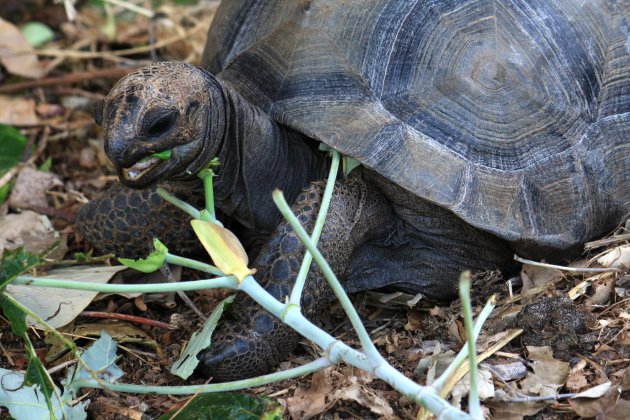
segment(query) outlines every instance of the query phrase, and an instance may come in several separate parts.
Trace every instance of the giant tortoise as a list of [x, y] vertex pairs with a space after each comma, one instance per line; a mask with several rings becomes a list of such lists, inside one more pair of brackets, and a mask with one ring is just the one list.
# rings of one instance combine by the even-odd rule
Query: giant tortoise
[[[195, 174], [215, 156], [221, 161], [215, 183], [215, 201], [224, 216], [246, 231], [268, 239], [256, 259], [257, 277], [278, 300], [288, 295], [304, 249], [271, 203], [271, 191], [280, 188], [305, 226], [311, 230], [329, 164], [317, 144], [321, 142], [361, 162], [363, 167], [337, 182], [329, 216], [321, 238], [321, 248], [349, 292], [388, 286], [438, 299], [452, 299], [461, 270], [509, 269], [514, 252], [533, 258], [559, 259], [579, 254], [583, 242], [611, 231], [630, 213], [630, 2], [607, 0], [369, 0], [231, 0], [222, 2], [211, 27], [200, 68], [179, 62], [156, 63], [124, 77], [114, 87], [96, 113], [104, 132], [106, 150], [124, 186], [82, 210], [78, 221], [87, 238], [105, 250], [132, 254], [150, 240], [149, 235], [180, 237], [185, 217], [175, 220], [152, 190], [136, 192], [162, 181], [189, 194], [200, 186]], [[202, 371], [218, 381], [268, 372], [292, 349], [298, 337], [246, 297], [232, 307], [219, 329], [216, 345], [202, 356]], [[313, 269], [302, 303], [305, 314], [315, 319], [331, 296], [318, 269]], [[167, 161], [150, 156], [170, 149]], [[177, 253], [177, 241], [169, 246]]]

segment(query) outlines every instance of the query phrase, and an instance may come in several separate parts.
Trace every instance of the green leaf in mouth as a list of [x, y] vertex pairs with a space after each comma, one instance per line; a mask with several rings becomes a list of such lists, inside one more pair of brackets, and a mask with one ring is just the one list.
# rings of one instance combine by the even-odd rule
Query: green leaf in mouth
[[156, 157], [161, 160], [168, 160], [173, 152], [170, 150], [165, 150], [160, 152], [159, 152], [146, 157], [141, 160], [140, 162], [144, 162]]

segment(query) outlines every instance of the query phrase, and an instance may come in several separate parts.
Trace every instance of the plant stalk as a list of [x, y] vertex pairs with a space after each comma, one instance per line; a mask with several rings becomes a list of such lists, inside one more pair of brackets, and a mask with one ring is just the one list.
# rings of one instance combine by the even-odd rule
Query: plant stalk
[[[340, 156], [338, 152], [334, 150], [332, 152], [332, 161], [319, 212], [313, 230], [311, 237], [312, 243], [317, 244], [323, 228], [333, 192], [339, 166]], [[312, 260], [312, 256], [308, 249], [305, 253], [301, 267], [291, 292], [289, 302], [296, 305], [300, 306], [303, 289]]]

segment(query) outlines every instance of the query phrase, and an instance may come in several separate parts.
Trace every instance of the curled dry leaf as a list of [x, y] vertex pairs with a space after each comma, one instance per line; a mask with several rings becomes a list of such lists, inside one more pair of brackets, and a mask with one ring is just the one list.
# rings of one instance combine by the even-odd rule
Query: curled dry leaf
[[[477, 373], [477, 381], [478, 393], [480, 401], [484, 401], [495, 396], [495, 390], [492, 375], [487, 369], [480, 368]], [[470, 390], [470, 373], [468, 373], [455, 385], [451, 391], [451, 403], [456, 407], [461, 408], [461, 400], [468, 395]]]
[[34, 99], [17, 96], [0, 95], [0, 123], [13, 126], [24, 126], [35, 125], [39, 123], [39, 119], [36, 114], [36, 107]]
[[[7, 292], [46, 321], [50, 326], [57, 328], [69, 324], [89, 305], [99, 292], [58, 288], [8, 285]], [[105, 284], [118, 272], [125, 268], [121, 266], [108, 267], [86, 266], [75, 266], [51, 270], [46, 275], [40, 277], [46, 279], [61, 279], [86, 283]], [[35, 324], [39, 329], [43, 327], [29, 320], [29, 324]]]
[[29, 78], [41, 78], [45, 73], [38, 60], [36, 54], [29, 52], [31, 48], [29, 44], [15, 25], [1, 18], [0, 19], [0, 63], [12, 74]]
[[331, 408], [340, 400], [353, 401], [367, 408], [381, 419], [391, 419], [395, 418], [393, 410], [385, 398], [367, 386], [375, 377], [359, 372], [355, 375], [342, 375], [335, 378], [338, 382], [333, 384], [332, 374], [334, 367], [313, 374], [311, 386], [307, 389], [301, 387], [296, 390], [294, 396], [287, 399], [287, 408], [293, 418], [308, 419], [316, 416]]
[[224, 274], [236, 276], [240, 284], [246, 276], [255, 274], [255, 269], [250, 269], [247, 267], [248, 261], [247, 255], [241, 244], [235, 235], [230, 231], [214, 223], [200, 220], [192, 220], [191, 224], [196, 234], [216, 265]]
[[551, 396], [556, 395], [559, 389], [563, 386], [567, 379], [569, 372], [569, 363], [558, 360], [553, 358], [551, 347], [540, 347], [526, 346], [529, 354], [528, 358], [532, 361], [533, 373], [528, 374], [525, 379], [521, 382], [521, 388], [523, 392], [529, 395]]
[[60, 245], [47, 257], [61, 259], [66, 251], [65, 237], [55, 230], [47, 216], [38, 214], [32, 211], [25, 211], [18, 214], [9, 214], [0, 219], [0, 256], [4, 249], [13, 249], [23, 246], [28, 252], [36, 255], [48, 250], [56, 242], [61, 242]]
[[622, 410], [626, 412], [621, 417], [618, 411], [618, 403], [622, 402], [622, 408], [628, 408], [628, 403], [621, 400], [619, 400], [620, 394], [619, 390], [615, 387], [610, 387], [605, 394], [598, 398], [573, 398], [568, 401], [571, 406], [575, 411], [578, 416], [588, 418], [595, 417], [603, 419], [627, 419], [628, 411]]
[[606, 252], [596, 260], [601, 265], [605, 267], [614, 268], [626, 268], [630, 267], [630, 245], [622, 245], [611, 249]]
[[543, 286], [562, 277], [562, 272], [556, 269], [528, 264], [524, 264], [521, 273], [521, 278], [523, 282], [523, 288], [522, 293], [534, 287]]

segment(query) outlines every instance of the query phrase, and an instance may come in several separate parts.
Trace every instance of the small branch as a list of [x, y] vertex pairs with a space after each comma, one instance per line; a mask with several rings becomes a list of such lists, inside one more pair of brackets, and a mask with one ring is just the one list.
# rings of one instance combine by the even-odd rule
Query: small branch
[[545, 263], [535, 261], [527, 259], [522, 258], [515, 254], [514, 256], [514, 260], [523, 263], [536, 266], [554, 269], [570, 272], [591, 272], [596, 273], [609, 272], [620, 271], [616, 268], [593, 268], [571, 267], [563, 266]]
[[[312, 242], [317, 245], [328, 211], [337, 175], [340, 160], [340, 156], [338, 152], [333, 149], [333, 156], [329, 173], [317, 218], [313, 230], [311, 237]], [[306, 250], [301, 267], [291, 292], [289, 302], [296, 305], [300, 306], [303, 289], [312, 260], [312, 256], [310, 252]]]
[[21, 49], [11, 50], [16, 54], [35, 54], [41, 56], [62, 57], [80, 59], [92, 59], [116, 57], [143, 54], [155, 49], [158, 49], [190, 37], [196, 33], [207, 29], [204, 24], [199, 24], [184, 33], [170, 37], [151, 45], [105, 52], [95, 52], [67, 50], [45, 49]]
[[[176, 293], [182, 300], [192, 311], [196, 313], [199, 318], [205, 321], [207, 319], [205, 315], [192, 301], [186, 294], [184, 291], [178, 290]], [[179, 283], [175, 279], [168, 265], [169, 264], [164, 264], [160, 267], [160, 271], [166, 278], [170, 283]]]
[[200, 271], [218, 276], [224, 276], [224, 274], [215, 266], [187, 258], [167, 253], [165, 259], [166, 263], [178, 265], [194, 269]]
[[107, 3], [118, 6], [148, 18], [153, 18], [155, 14], [154, 12], [150, 10], [125, 1], [117, 0], [103, 0]]
[[[432, 386], [442, 393], [442, 395], [446, 394], [441, 390], [445, 389], [445, 386], [448, 381], [455, 373], [460, 366], [466, 359], [469, 353], [469, 346], [464, 345], [453, 361], [449, 365], [443, 373], [433, 382]], [[483, 325], [495, 307], [496, 305], [496, 297], [494, 294], [488, 301], [478, 316], [474, 326], [472, 339], [477, 340]]]
[[115, 254], [105, 254], [105, 255], [83, 259], [54, 260], [49, 261], [45, 261], [40, 264], [38, 264], [36, 268], [43, 268], [53, 266], [65, 266], [80, 265], [89, 264], [102, 263], [111, 259], [115, 258]]
[[114, 384], [108, 383], [103, 386], [93, 380], [81, 380], [75, 381], [71, 384], [75, 389], [84, 388], [102, 388], [117, 392], [126, 392], [146, 394], [157, 394], [186, 395], [200, 393], [209, 393], [233, 391], [254, 387], [306, 375], [333, 365], [327, 358], [322, 357], [304, 365], [291, 369], [253, 378], [231, 382], [203, 385], [175, 386], [151, 386], [131, 384]]
[[97, 79], [117, 79], [141, 67], [133, 66], [131, 67], [114, 67], [90, 71], [76, 72], [60, 76], [43, 78], [43, 79], [20, 82], [0, 86], [0, 94], [11, 93], [27, 89], [39, 87], [74, 84]]
[[585, 243], [584, 246], [585, 250], [590, 250], [622, 242], [630, 241], [630, 233], [626, 233], [624, 234], [616, 235], [611, 237], [589, 242]]
[[576, 396], [576, 393], [569, 393], [565, 394], [559, 394], [547, 396], [534, 396], [514, 397], [510, 397], [502, 401], [511, 402], [525, 402], [546, 401], [550, 401], [555, 400], [572, 398]]
[[327, 262], [313, 243], [308, 235], [288, 205], [281, 191], [275, 190], [272, 195], [275, 203], [284, 217], [291, 226], [300, 240], [301, 240], [312, 255], [315, 261], [327, 280], [331, 288], [340, 302], [358, 336], [362, 346], [368, 358], [373, 364], [373, 369], [384, 363], [384, 360], [372, 342], [359, 316], [336, 276]]
[[201, 179], [202, 177], [204, 187], [205, 203], [205, 208], [206, 212], [210, 215], [213, 220], [217, 220], [216, 219], [214, 204], [213, 182], [214, 172], [210, 169], [206, 169], [202, 171]]
[[199, 211], [191, 205], [179, 199], [161, 187], [157, 187], [156, 191], [160, 197], [177, 207], [193, 218], [196, 219], [201, 219], [201, 215]]
[[467, 337], [467, 341], [470, 375], [469, 406], [469, 413], [473, 419], [484, 419], [479, 402], [477, 368], [476, 341], [474, 337], [471, 302], [470, 297], [471, 282], [470, 271], [466, 271], [461, 274], [459, 281], [459, 292]]
[[154, 320], [142, 317], [125, 314], [117, 313], [113, 313], [93, 311], [83, 311], [78, 315], [87, 317], [109, 319], [115, 319], [135, 323], [141, 324], [168, 330], [175, 330], [179, 328], [174, 325], [167, 323]]
[[92, 291], [106, 293], [158, 293], [175, 292], [179, 290], [185, 291], [206, 289], [223, 288], [238, 290], [238, 283], [235, 277], [231, 276], [200, 280], [172, 283], [159, 283], [139, 285], [127, 284], [98, 284], [56, 279], [32, 277], [33, 276], [19, 276], [11, 283], [17, 285], [40, 287], [48, 287]]

